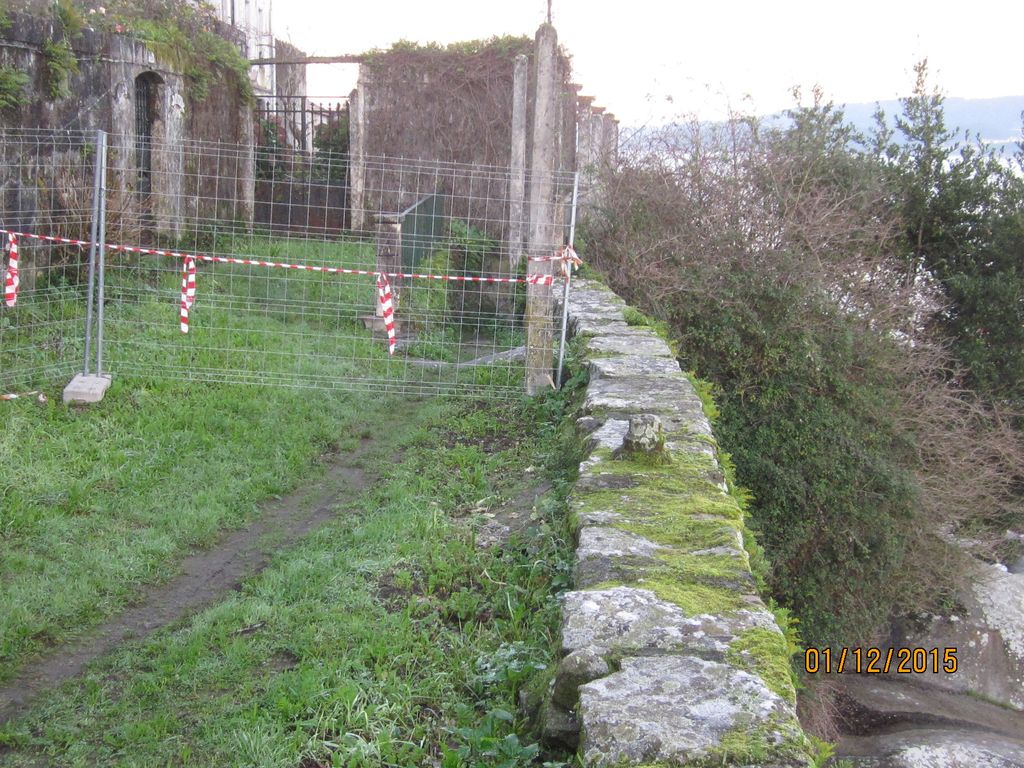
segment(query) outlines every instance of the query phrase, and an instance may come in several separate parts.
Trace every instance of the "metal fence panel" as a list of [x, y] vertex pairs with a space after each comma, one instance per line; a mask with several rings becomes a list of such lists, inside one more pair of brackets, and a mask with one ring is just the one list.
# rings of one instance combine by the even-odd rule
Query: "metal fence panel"
[[[17, 239], [19, 284], [15, 306], [9, 307], [0, 299], [0, 393], [36, 386], [39, 382], [69, 377], [81, 363], [84, 334], [86, 255], [79, 247], [22, 237]], [[66, 132], [0, 129], [0, 229], [16, 232], [47, 232], [60, 237], [78, 236], [88, 230], [93, 192], [95, 138]], [[7, 232], [0, 234], [5, 252], [2, 266], [7, 266]]]
[[[260, 219], [254, 197], [258, 160], [252, 147], [205, 143], [149, 144], [149, 190], [138, 189], [137, 145], [130, 138], [110, 137], [108, 168], [104, 371], [123, 377], [296, 386], [355, 391], [516, 396], [524, 390], [523, 309], [527, 285], [512, 255], [522, 250], [505, 239], [509, 228], [508, 169], [364, 157], [363, 224], [359, 230], [322, 227], [311, 195], [286, 195], [289, 222], [300, 222], [283, 231]], [[71, 374], [81, 359], [91, 177], [90, 137], [34, 138], [5, 134], [3, 151], [13, 164], [2, 172], [5, 192], [40, 167], [49, 168], [54, 182], [64, 178], [70, 194], [27, 200], [5, 195], [4, 228], [41, 234], [61, 233], [82, 245], [35, 244], [29, 249], [26, 287], [17, 310], [0, 309], [0, 384], [8, 389]], [[383, 272], [394, 295], [397, 344], [390, 354], [376, 274]], [[315, 156], [292, 157], [288, 183], [297, 188], [323, 180]], [[390, 262], [378, 227], [403, 210], [400, 249]], [[195, 303], [186, 309], [188, 333], [182, 333], [183, 282], [194, 267]], [[561, 174], [556, 185], [565, 190], [572, 178]]]

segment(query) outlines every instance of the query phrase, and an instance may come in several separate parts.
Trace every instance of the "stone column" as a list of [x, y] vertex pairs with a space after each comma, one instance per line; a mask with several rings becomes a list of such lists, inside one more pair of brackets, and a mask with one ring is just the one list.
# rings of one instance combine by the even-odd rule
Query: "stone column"
[[350, 229], [358, 231], [367, 227], [364, 196], [365, 182], [365, 153], [366, 137], [365, 112], [366, 94], [362, 68], [361, 66], [357, 89], [351, 92], [349, 100], [350, 165], [349, 172], [349, 189]]
[[593, 133], [591, 119], [591, 108], [594, 98], [589, 96], [579, 96], [577, 100], [577, 123], [578, 139], [576, 168], [582, 173], [588, 172], [593, 162]]
[[514, 65], [513, 98], [511, 128], [511, 146], [509, 196], [508, 256], [507, 271], [510, 276], [516, 274], [522, 258], [526, 226], [525, 206], [526, 178], [527, 118], [527, 97], [529, 78], [529, 58], [523, 53], [516, 57]]
[[602, 154], [601, 159], [602, 167], [607, 168], [614, 166], [617, 160], [618, 136], [618, 121], [612, 113], [605, 113], [602, 128]]
[[[554, 194], [553, 175], [558, 157], [558, 126], [561, 116], [557, 104], [556, 74], [557, 70], [557, 34], [553, 26], [544, 23], [537, 31], [535, 45], [535, 95], [532, 155], [530, 166], [528, 256], [549, 256], [554, 250]], [[526, 389], [528, 394], [535, 395], [551, 387], [552, 367], [553, 316], [554, 305], [551, 285], [528, 284], [526, 310], [527, 347], [526, 364]], [[553, 262], [529, 262], [527, 275], [540, 276], [553, 274]]]

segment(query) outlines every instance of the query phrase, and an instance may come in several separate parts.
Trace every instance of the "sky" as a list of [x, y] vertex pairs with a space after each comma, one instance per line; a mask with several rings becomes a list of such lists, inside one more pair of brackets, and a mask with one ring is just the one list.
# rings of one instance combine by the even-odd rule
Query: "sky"
[[[572, 57], [575, 82], [628, 126], [648, 125], [691, 116], [717, 120], [733, 109], [763, 115], [793, 106], [792, 88], [799, 85], [807, 95], [816, 83], [837, 104], [884, 100], [906, 95], [913, 85], [913, 64], [927, 56], [933, 81], [945, 95], [973, 98], [1024, 94], [1019, 37], [1024, 24], [1024, 2], [983, 0], [955, 4], [894, 0], [860, 0], [851, 3], [735, 1], [714, 6], [709, 2], [637, 0], [552, 0], [553, 21], [561, 43]], [[338, 55], [388, 47], [398, 39], [443, 43], [509, 34], [532, 36], [547, 14], [547, 0], [420, 0], [366, 0], [356, 3], [309, 0], [277, 0], [271, 12], [276, 36], [290, 41], [311, 55]], [[308, 94], [319, 97], [345, 97], [355, 85], [355, 65], [318, 65], [307, 68]]]

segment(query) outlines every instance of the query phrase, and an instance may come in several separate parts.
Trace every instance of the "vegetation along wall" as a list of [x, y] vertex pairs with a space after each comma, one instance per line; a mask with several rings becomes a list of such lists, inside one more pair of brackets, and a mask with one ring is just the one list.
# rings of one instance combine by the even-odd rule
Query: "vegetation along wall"
[[710, 399], [703, 403], [699, 384], [682, 372], [670, 347], [647, 323], [645, 318], [600, 284], [583, 281], [574, 284], [569, 309], [575, 342], [590, 376], [577, 426], [589, 447], [569, 502], [576, 536], [575, 589], [563, 597], [560, 661], [543, 715], [545, 738], [578, 748], [586, 765], [724, 765], [805, 766], [811, 763], [811, 747], [797, 720], [795, 692], [789, 660], [793, 641], [760, 598], [747, 547], [752, 545], [742, 507], [720, 462], [707, 411], [714, 412]]

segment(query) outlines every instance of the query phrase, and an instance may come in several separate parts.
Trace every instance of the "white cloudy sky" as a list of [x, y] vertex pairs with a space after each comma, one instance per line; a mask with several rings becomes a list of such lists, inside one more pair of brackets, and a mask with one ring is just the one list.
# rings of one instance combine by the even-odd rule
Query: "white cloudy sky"
[[[790, 88], [818, 84], [838, 103], [881, 100], [904, 95], [912, 84], [912, 64], [927, 55], [935, 81], [948, 96], [981, 97], [1024, 94], [1020, 36], [1024, 23], [1024, 3], [1019, 0], [973, 0], [969, 3], [862, 0], [840, 3], [823, 0], [735, 0], [726, 3], [642, 0], [553, 0], [553, 19], [561, 40], [572, 56], [576, 82], [629, 126], [694, 113], [706, 118], [720, 117], [730, 105], [765, 114], [791, 105]], [[328, 4], [320, 0], [277, 0], [273, 9], [274, 32], [313, 55], [345, 54], [386, 47], [398, 39], [447, 42], [509, 34], [532, 34], [546, 16], [546, 0], [366, 0]], [[354, 85], [355, 66], [336, 65], [309, 67], [309, 91], [316, 96], [345, 96]]]

